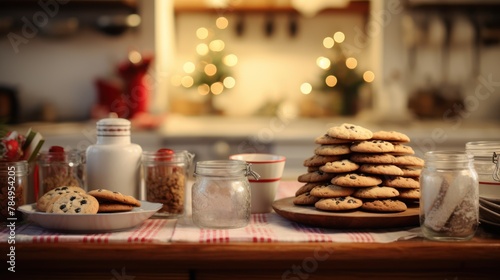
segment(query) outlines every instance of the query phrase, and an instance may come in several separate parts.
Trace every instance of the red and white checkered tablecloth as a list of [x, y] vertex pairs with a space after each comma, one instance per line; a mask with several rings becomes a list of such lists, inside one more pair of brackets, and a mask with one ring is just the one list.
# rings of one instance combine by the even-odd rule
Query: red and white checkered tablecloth
[[[138, 243], [169, 242], [171, 237], [177, 220], [153, 219], [149, 219], [135, 228], [123, 231], [106, 233], [66, 233], [45, 229], [36, 225], [31, 223], [27, 223], [16, 228], [15, 235], [16, 243], [22, 242], [45, 243], [71, 242], [94, 243], [111, 243], [115, 242]], [[5, 228], [0, 232], [0, 242], [5, 242], [8, 238], [10, 233], [9, 229]]]
[[[407, 228], [372, 230], [348, 230], [328, 229], [303, 225], [283, 218], [276, 213], [272, 212], [264, 214], [252, 214], [250, 223], [246, 227], [234, 229], [203, 229], [197, 227], [192, 223], [191, 216], [186, 216], [177, 220], [171, 219], [149, 219], [135, 228], [119, 232], [103, 233], [75, 234], [58, 232], [45, 229], [30, 223], [20, 224], [15, 231], [16, 242], [44, 242], [48, 243], [67, 242], [98, 243], [124, 242], [129, 243], [148, 243], [183, 242], [206, 243], [253, 242], [371, 242], [384, 243], [413, 238], [420, 235], [420, 228]], [[300, 183], [296, 182], [281, 182], [276, 199], [293, 196]], [[0, 233], [0, 241], [5, 242], [11, 233], [5, 226]]]
[[192, 224], [190, 217], [186, 217], [178, 221], [171, 239], [172, 242], [226, 243], [237, 242], [369, 242], [386, 243], [404, 239], [409, 239], [418, 236], [420, 232], [420, 228], [411, 228], [388, 230], [340, 230], [312, 227], [289, 221], [274, 213], [268, 213], [266, 214], [252, 214], [250, 223], [246, 227], [233, 229], [201, 229]]

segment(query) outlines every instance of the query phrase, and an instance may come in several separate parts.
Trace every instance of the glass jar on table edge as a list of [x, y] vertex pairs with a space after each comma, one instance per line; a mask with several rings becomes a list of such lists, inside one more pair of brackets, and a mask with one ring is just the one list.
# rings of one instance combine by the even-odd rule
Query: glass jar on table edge
[[202, 228], [238, 228], [246, 226], [249, 223], [251, 211], [251, 197], [250, 184], [248, 180], [248, 176], [252, 176], [257, 179], [261, 177], [251, 169], [251, 164], [245, 162], [240, 160], [210, 160], [206, 161], [197, 162], [194, 172], [195, 181], [192, 187], [192, 220], [195, 225]]
[[420, 186], [421, 190], [420, 207], [420, 223], [423, 235], [427, 239], [439, 241], [463, 241], [471, 239], [474, 236], [479, 224], [479, 210], [478, 177], [473, 164], [474, 160], [473, 156], [466, 152], [462, 151], [430, 151], [425, 154], [425, 164], [420, 176]]

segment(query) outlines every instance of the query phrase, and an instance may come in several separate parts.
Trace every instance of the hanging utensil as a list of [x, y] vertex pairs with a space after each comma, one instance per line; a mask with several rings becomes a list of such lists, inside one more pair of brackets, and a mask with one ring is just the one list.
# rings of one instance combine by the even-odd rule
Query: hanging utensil
[[441, 65], [442, 77], [442, 81], [445, 85], [449, 83], [449, 68], [451, 36], [451, 34], [452, 26], [450, 17], [446, 14], [442, 12], [442, 19], [444, 30], [444, 35], [441, 53], [442, 57]]
[[244, 15], [242, 14], [238, 14], [237, 19], [235, 26], [235, 31], [237, 36], [239, 37], [243, 36], [243, 35], [245, 31], [245, 22]]
[[408, 51], [408, 67], [411, 73], [416, 67], [417, 47], [418, 49], [419, 44], [422, 44], [424, 40], [425, 26], [425, 21], [422, 14], [414, 12], [404, 14], [402, 18], [402, 34], [403, 42], [406, 47]]
[[46, 24], [40, 27], [41, 33], [43, 35], [52, 38], [66, 38], [76, 34], [80, 28], [80, 24], [79, 20], [75, 17], [71, 17], [67, 18], [61, 18], [63, 19], [56, 18], [52, 19]]
[[[427, 45], [435, 51], [433, 52], [441, 55], [441, 64], [443, 65], [444, 58], [443, 49], [446, 34], [446, 29], [444, 25], [443, 21], [439, 15], [440, 14], [434, 14], [430, 15], [428, 25], [429, 23], [429, 29], [427, 35]], [[431, 71], [434, 69], [428, 69]], [[437, 82], [436, 80], [432, 82]], [[442, 72], [441, 74], [443, 74], [443, 70]], [[443, 79], [443, 77], [440, 78]]]
[[288, 29], [290, 37], [296, 37], [296, 36], [298, 32], [298, 22], [297, 15], [293, 13], [289, 15]]
[[270, 37], [274, 34], [275, 28], [274, 15], [270, 14], [266, 16], [266, 18], [264, 28], [265, 33], [266, 37]]
[[140, 24], [141, 20], [140, 16], [136, 14], [119, 14], [115, 15], [103, 15], [98, 17], [96, 24], [96, 28], [103, 33], [110, 36], [117, 36], [121, 35], [126, 31], [131, 28], [135, 28]]
[[474, 33], [473, 40], [472, 71], [471, 71], [473, 78], [474, 79], [475, 79], [480, 75], [481, 61], [481, 40], [482, 34], [481, 21], [478, 15], [476, 14], [472, 14], [470, 18], [473, 27]]
[[458, 85], [451, 82], [450, 71], [450, 58], [451, 42], [453, 30], [453, 20], [450, 14], [446, 13], [446, 11], [442, 12], [444, 31], [445, 31], [442, 49], [442, 75], [441, 96], [448, 102], [458, 102], [461, 98], [461, 93], [460, 88]]
[[452, 49], [459, 51], [456, 57], [452, 59], [455, 65], [463, 65], [463, 68], [455, 72], [454, 77], [455, 81], [460, 81], [462, 82], [468, 80], [471, 71], [474, 71], [474, 66], [475, 62], [470, 59], [474, 57], [474, 39], [475, 33], [474, 28], [469, 17], [461, 14], [457, 14], [454, 18], [454, 22], [450, 37], [450, 45]]

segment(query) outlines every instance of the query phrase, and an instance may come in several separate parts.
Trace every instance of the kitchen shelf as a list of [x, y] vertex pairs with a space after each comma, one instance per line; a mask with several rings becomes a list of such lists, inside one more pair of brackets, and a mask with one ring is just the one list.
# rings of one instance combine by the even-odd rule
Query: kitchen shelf
[[406, 2], [407, 8], [411, 10], [427, 12], [432, 11], [441, 11], [445, 13], [465, 13], [470, 15], [472, 13], [482, 13], [495, 14], [500, 11], [500, 1], [494, 0], [483, 0], [473, 1], [469, 0], [451, 1], [440, 1], [418, 0], [410, 0]]
[[[138, 5], [136, 0], [100, 0], [102, 1], [94, 0], [73, 0], [66, 3], [61, 3], [56, 7], [63, 7], [65, 8], [57, 11], [65, 13], [70, 12], [80, 12], [90, 10], [123, 10], [131, 12], [137, 12]], [[40, 11], [41, 7], [37, 0], [2, 0], [0, 4], [2, 14], [9, 15], [13, 12], [22, 12], [24, 16], [29, 11]]]
[[[236, 1], [235, 3], [231, 3], [229, 7], [225, 8], [220, 8], [210, 7], [205, 4], [205, 1], [200, 0], [192, 1], [184, 1], [176, 0], [174, 6], [175, 13], [219, 13], [224, 10], [231, 12], [258, 13], [299, 13], [287, 0], [284, 4], [275, 5], [275, 1]], [[369, 1], [351, 1], [346, 7], [340, 8], [326, 8], [318, 13], [350, 13], [368, 15], [370, 7]]]

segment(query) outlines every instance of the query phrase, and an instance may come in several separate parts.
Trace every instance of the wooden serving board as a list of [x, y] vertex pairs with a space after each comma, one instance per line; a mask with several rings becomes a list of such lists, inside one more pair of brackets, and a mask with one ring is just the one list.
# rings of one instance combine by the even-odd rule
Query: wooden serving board
[[362, 228], [388, 228], [414, 226], [419, 226], [419, 208], [417, 203], [414, 207], [409, 207], [406, 211], [397, 213], [373, 213], [356, 210], [357, 211], [337, 212], [328, 212], [319, 210], [312, 206], [297, 206], [293, 204], [294, 197], [289, 197], [274, 201], [273, 208], [279, 215], [289, 220], [300, 223], [312, 226], [343, 229]]

